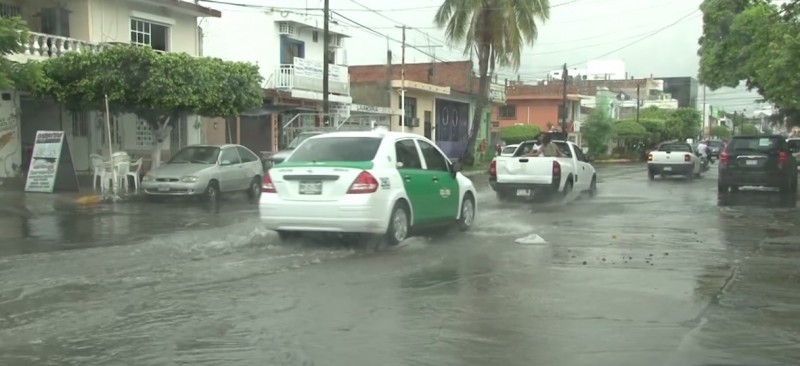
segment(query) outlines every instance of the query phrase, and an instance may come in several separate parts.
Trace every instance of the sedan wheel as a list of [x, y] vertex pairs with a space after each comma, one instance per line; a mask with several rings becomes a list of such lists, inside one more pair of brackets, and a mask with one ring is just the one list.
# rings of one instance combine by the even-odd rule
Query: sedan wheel
[[396, 245], [407, 239], [409, 228], [409, 222], [407, 210], [402, 204], [395, 204], [392, 212], [386, 237], [390, 245]]
[[458, 224], [461, 231], [466, 231], [470, 229], [474, 221], [475, 215], [475, 205], [472, 196], [468, 194], [465, 197], [462, 203], [462, 207], [460, 217]]

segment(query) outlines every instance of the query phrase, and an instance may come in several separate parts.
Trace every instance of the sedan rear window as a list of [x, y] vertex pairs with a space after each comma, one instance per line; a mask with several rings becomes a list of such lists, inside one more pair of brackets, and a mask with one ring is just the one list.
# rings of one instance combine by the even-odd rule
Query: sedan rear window
[[303, 142], [289, 157], [285, 162], [324, 162], [328, 161], [349, 162], [356, 162], [369, 161], [373, 160], [381, 143], [382, 138], [366, 137], [322, 137], [318, 138], [311, 138]]
[[691, 152], [689, 145], [685, 144], [663, 144], [659, 146], [659, 151], [680, 152]]
[[788, 140], [787, 143], [790, 150], [795, 151], [800, 150], [800, 140]]

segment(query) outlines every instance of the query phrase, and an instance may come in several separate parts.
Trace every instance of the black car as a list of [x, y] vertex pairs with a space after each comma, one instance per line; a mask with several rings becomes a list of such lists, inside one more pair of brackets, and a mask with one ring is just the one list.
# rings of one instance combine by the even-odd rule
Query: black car
[[724, 147], [723, 141], [719, 140], [712, 140], [708, 142], [708, 147], [710, 155], [711, 156], [715, 158], [719, 158], [720, 154]]
[[796, 201], [798, 179], [797, 170], [797, 161], [791, 152], [785, 139], [779, 135], [758, 135], [756, 136], [735, 136], [720, 155], [719, 166], [718, 189], [720, 193], [735, 192], [742, 186], [749, 186], [778, 188], [780, 193], [788, 195]]

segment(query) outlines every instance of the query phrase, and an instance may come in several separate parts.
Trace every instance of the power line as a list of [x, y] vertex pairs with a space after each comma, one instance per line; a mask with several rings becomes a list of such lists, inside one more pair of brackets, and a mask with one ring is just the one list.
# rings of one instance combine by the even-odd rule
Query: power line
[[[358, 27], [382, 38], [387, 39], [396, 43], [402, 44], [403, 42], [373, 30], [365, 26], [360, 23], [355, 21], [350, 18], [343, 15], [335, 11], [330, 11], [350, 23]], [[432, 59], [446, 64], [454, 62], [451, 61], [443, 60], [425, 51], [418, 47], [411, 45], [406, 45], [407, 48], [411, 48]]]
[[[612, 50], [596, 56], [584, 60], [579, 62], [574, 62], [570, 64], [581, 64], [610, 55], [614, 53], [627, 48], [640, 42], [656, 35], [674, 26], [687, 19], [700, 9], [694, 9], [689, 13], [681, 17], [675, 21], [648, 34], [640, 38]], [[539, 74], [546, 73], [553, 70], [552, 69], [548, 70], [544, 70], [539, 72], [530, 72], [524, 74]]]

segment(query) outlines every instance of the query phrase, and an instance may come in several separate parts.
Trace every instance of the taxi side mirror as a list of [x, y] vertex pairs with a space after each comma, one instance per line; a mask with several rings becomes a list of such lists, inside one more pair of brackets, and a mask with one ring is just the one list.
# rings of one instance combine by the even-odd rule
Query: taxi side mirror
[[457, 173], [461, 172], [463, 168], [460, 162], [456, 162], [451, 165], [451, 173], [454, 178], [457, 174]]

